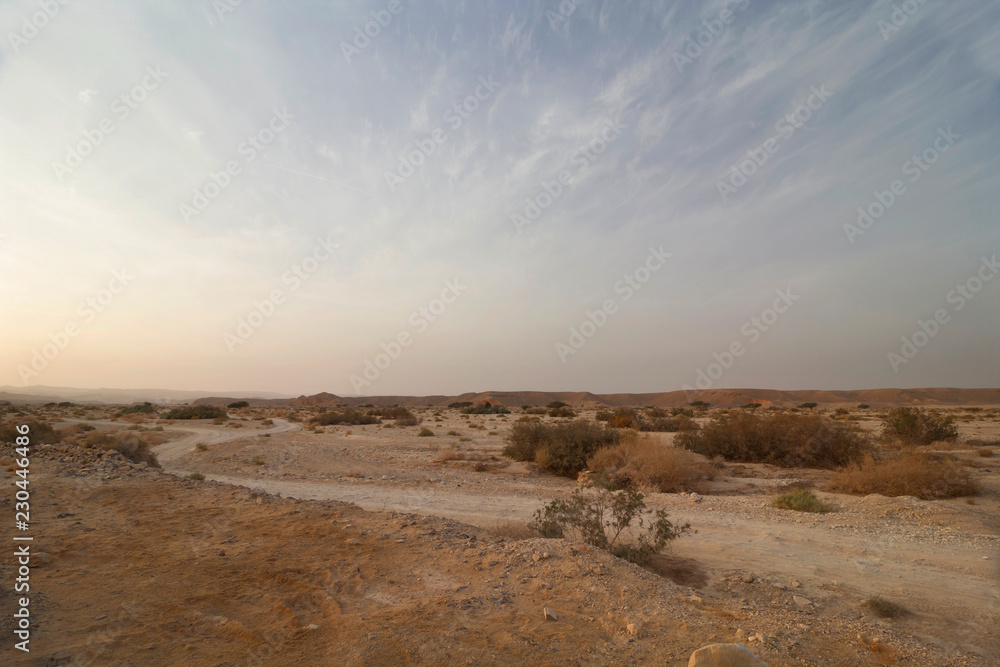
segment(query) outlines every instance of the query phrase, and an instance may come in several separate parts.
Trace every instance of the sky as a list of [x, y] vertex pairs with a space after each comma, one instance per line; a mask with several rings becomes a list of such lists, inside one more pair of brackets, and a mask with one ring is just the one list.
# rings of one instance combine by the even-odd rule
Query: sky
[[668, 2], [379, 0], [367, 2], [7, 0], [0, 7], [0, 385], [53, 385], [381, 395], [503, 390], [643, 392], [715, 388], [837, 389], [1000, 386], [1000, 265], [1000, 5], [991, 1]]

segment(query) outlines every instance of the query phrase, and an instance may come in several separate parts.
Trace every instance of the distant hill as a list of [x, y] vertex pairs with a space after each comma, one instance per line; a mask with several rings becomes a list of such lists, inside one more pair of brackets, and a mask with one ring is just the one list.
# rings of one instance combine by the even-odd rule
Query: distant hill
[[487, 400], [510, 407], [523, 406], [543, 406], [554, 401], [561, 401], [577, 407], [682, 407], [695, 400], [705, 401], [715, 407], [737, 407], [749, 403], [759, 403], [764, 406], [792, 407], [812, 401], [822, 407], [854, 407], [863, 403], [877, 408], [901, 406], [987, 406], [1000, 405], [1000, 389], [927, 388], [923, 389], [885, 389], [841, 391], [823, 390], [715, 389], [689, 394], [683, 391], [643, 393], [597, 394], [585, 392], [493, 391], [455, 395], [344, 397], [324, 392], [311, 396], [302, 396], [292, 399], [271, 399], [238, 395], [227, 397], [218, 396], [198, 398], [193, 404], [223, 405], [239, 400], [246, 400], [253, 406], [319, 407], [373, 405], [377, 406], [396, 405], [411, 407], [442, 407], [454, 402]]
[[[157, 389], [78, 388], [36, 385], [27, 387], [0, 386], [0, 401], [8, 401], [13, 404], [27, 404], [69, 401], [76, 403], [98, 403], [121, 404], [145, 401], [161, 404], [185, 403], [204, 396], [210, 392], [200, 391]], [[270, 392], [253, 392], [253, 395], [266, 399], [291, 398], [289, 395]]]

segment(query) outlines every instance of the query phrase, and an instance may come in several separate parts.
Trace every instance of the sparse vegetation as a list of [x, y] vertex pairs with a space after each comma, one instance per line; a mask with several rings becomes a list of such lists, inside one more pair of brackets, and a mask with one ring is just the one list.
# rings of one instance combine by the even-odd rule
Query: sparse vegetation
[[772, 501], [772, 506], [779, 509], [785, 509], [803, 512], [821, 513], [830, 512], [833, 508], [817, 497], [815, 493], [807, 489], [799, 488], [791, 490], [780, 495]]
[[123, 416], [129, 414], [156, 414], [158, 410], [153, 404], [147, 401], [145, 402], [134, 404], [121, 409], [117, 414], [119, 416]]
[[959, 435], [952, 416], [944, 416], [917, 408], [901, 407], [891, 409], [883, 419], [883, 437], [888, 440], [899, 440], [905, 443], [925, 445], [940, 441], [954, 441]]
[[[28, 437], [31, 445], [44, 444], [51, 444], [59, 441], [59, 435], [49, 423], [30, 420], [25, 422], [28, 427]], [[15, 443], [17, 437], [21, 435], [17, 430], [16, 424], [5, 424], [0, 426], [0, 442]]]
[[434, 436], [433, 431], [423, 426], [417, 434], [420, 437], [429, 437]]
[[201, 442], [196, 444], [196, 449], [199, 451], [207, 451], [209, 446], [205, 443]]
[[595, 473], [595, 483], [611, 489], [617, 489], [633, 486], [643, 491], [669, 493], [692, 491], [701, 481], [711, 478], [714, 471], [711, 465], [701, 457], [684, 449], [658, 443], [647, 437], [637, 437], [633, 433], [631, 437], [624, 437], [619, 445], [599, 449], [588, 461], [588, 469]]
[[259, 466], [265, 465], [266, 459], [264, 455], [258, 454], [252, 457], [251, 461], [252, 465]]
[[493, 404], [487, 400], [481, 403], [470, 407], [466, 407], [462, 409], [462, 414], [510, 414], [510, 410], [499, 404]]
[[576, 413], [570, 408], [564, 405], [559, 407], [549, 408], [547, 415], [553, 418], [572, 418], [576, 417]]
[[771, 463], [777, 465], [803, 467], [836, 468], [858, 460], [870, 449], [870, 438], [853, 426], [826, 419], [819, 415], [803, 415], [779, 413], [766, 413], [762, 415], [752, 412], [734, 411], [728, 414], [713, 417], [713, 421], [696, 431], [685, 431], [678, 434], [675, 441], [678, 445], [708, 457], [721, 456], [728, 461]]
[[187, 474], [187, 478], [196, 481], [201, 481], [205, 480], [205, 476], [201, 473], [196, 472], [188, 475]]
[[590, 490], [576, 489], [568, 500], [557, 499], [536, 511], [533, 520], [527, 527], [549, 538], [575, 537], [592, 546], [604, 549], [617, 556], [639, 564], [647, 564], [657, 554], [663, 551], [667, 544], [689, 530], [689, 524], [677, 526], [670, 521], [665, 510], [661, 509], [647, 513], [643, 493], [631, 488], [618, 491], [597, 488]]
[[620, 431], [599, 424], [582, 420], [551, 424], [527, 422], [514, 422], [503, 454], [519, 461], [533, 461], [543, 470], [559, 475], [573, 477], [586, 467], [588, 459], [601, 448], [620, 444]]
[[177, 420], [210, 419], [224, 419], [228, 418], [226, 411], [222, 407], [207, 405], [197, 405], [193, 406], [184, 406], [172, 409], [164, 415], [164, 419]]
[[321, 426], [336, 425], [363, 425], [380, 423], [380, 418], [376, 416], [364, 413], [358, 410], [348, 408], [343, 410], [333, 410], [322, 413], [313, 418], [312, 422]]
[[859, 495], [879, 494], [892, 497], [903, 496], [914, 496], [926, 500], [975, 495], [979, 488], [966, 469], [943, 457], [908, 452], [903, 454], [880, 459], [867, 455], [863, 460], [845, 467], [832, 478], [827, 488], [831, 491]]

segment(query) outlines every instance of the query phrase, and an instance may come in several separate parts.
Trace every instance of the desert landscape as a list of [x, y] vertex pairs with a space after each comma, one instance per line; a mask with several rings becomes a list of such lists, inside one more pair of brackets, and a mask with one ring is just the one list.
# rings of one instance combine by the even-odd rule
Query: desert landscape
[[700, 0], [323, 0], [6, 0], [0, 3], [0, 520], [0, 667], [319, 666], [1000, 667], [1000, 131], [1000, 3], [995, 0]]
[[[46, 648], [30, 665], [159, 664], [644, 664], [687, 665], [692, 653], [707, 644], [739, 643], [768, 665], [993, 665], [1000, 653], [1000, 406], [969, 405], [914, 409], [954, 428], [955, 436], [924, 443], [894, 441], [883, 432], [895, 408], [817, 405], [717, 408], [702, 400], [687, 408], [574, 405], [540, 394], [509, 396], [527, 402], [506, 407], [493, 395], [474, 402], [442, 397], [434, 407], [348, 406], [334, 397], [305, 397], [259, 407], [237, 399], [221, 409], [210, 399], [190, 406], [31, 404], [4, 407], [4, 422], [27, 421], [52, 442], [32, 448], [37, 538], [32, 564], [37, 644]], [[887, 494], [834, 491], [843, 467], [773, 464], [695, 454], [674, 441], [744, 418], [818, 420], [867, 436], [882, 467], [911, 455], [952, 470], [972, 486], [953, 491], [922, 478], [926, 499], [885, 488]], [[575, 534], [547, 538], [532, 521], [547, 502], [600, 492], [603, 484], [613, 496], [632, 486], [643, 492], [647, 512], [664, 509], [675, 527], [691, 525], [648, 559], [620, 557]], [[519, 428], [562, 428], [585, 423], [622, 436], [618, 446], [639, 457], [666, 452], [677, 460], [643, 459], [644, 478], [620, 459], [609, 467], [562, 475], [510, 451]], [[775, 499], [796, 491], [809, 493], [822, 507], [781, 508]], [[13, 478], [15, 453], [8, 442], [2, 463]], [[205, 409], [225, 416], [197, 419]]]

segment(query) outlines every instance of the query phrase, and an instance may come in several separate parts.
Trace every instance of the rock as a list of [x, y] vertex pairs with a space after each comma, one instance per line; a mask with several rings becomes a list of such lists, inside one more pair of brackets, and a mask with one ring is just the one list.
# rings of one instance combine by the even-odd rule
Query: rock
[[319, 629], [319, 625], [315, 624], [311, 624], [306, 627], [306, 630], [311, 631], [317, 630]]
[[793, 596], [793, 600], [796, 605], [800, 607], [811, 607], [813, 603], [806, 598], [801, 596], [797, 595]]
[[768, 666], [741, 644], [713, 644], [701, 648], [695, 651], [691, 656], [688, 663], [688, 667], [766, 667]]
[[797, 588], [801, 587], [801, 583], [794, 579], [795, 578], [791, 578], [789, 579], [789, 583], [788, 585], [793, 588]]
[[701, 502], [702, 498], [699, 494], [692, 492], [689, 497], [692, 502], [697, 503]]
[[543, 613], [544, 619], [548, 621], [557, 621], [558, 619], [557, 615], [553, 611], [546, 607], [543, 607]]
[[753, 583], [755, 580], [754, 574], [746, 573], [740, 578], [743, 583], [749, 584]]
[[635, 623], [629, 623], [626, 628], [629, 635], [633, 637], [637, 637], [641, 636], [641, 629], [639, 625]]

